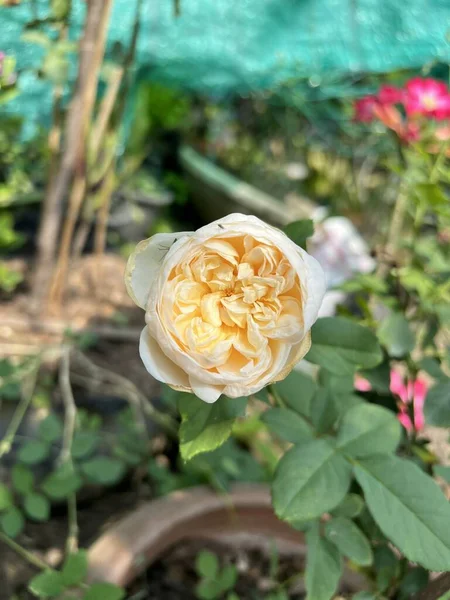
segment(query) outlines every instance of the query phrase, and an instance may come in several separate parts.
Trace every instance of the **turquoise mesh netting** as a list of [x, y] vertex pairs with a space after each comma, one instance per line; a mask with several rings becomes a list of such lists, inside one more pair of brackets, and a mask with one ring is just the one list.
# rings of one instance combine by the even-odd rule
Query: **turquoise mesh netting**
[[[175, 84], [183, 88], [219, 95], [273, 88], [292, 76], [307, 78], [313, 86], [329, 87], [335, 93], [344, 90], [335, 84], [351, 74], [363, 72], [382, 72], [401, 68], [418, 67], [434, 60], [448, 62], [450, 58], [449, 32], [450, 28], [450, 0], [275, 0], [181, 0], [181, 16], [175, 18], [173, 0], [144, 0], [137, 64], [140, 75]], [[32, 0], [23, 0], [18, 6], [0, 8], [0, 49], [17, 55], [22, 94], [1, 109], [26, 115], [30, 122], [45, 121], [49, 113], [49, 88], [29, 71], [36, 65], [42, 52], [37, 46], [24, 43], [20, 38], [23, 25], [30, 20]], [[116, 40], [127, 44], [131, 32], [136, 0], [115, 0], [109, 38], [110, 47]], [[77, 39], [83, 19], [86, 0], [73, 0], [74, 5], [71, 38]], [[48, 0], [33, 0], [41, 18], [48, 13]]]

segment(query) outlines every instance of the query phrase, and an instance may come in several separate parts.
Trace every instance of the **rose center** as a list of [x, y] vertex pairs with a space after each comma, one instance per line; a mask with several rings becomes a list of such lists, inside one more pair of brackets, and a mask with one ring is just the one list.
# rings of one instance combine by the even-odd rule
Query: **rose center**
[[170, 331], [175, 342], [184, 350], [195, 356], [204, 368], [226, 370], [229, 362], [242, 364], [242, 368], [247, 368], [267, 352], [273, 352], [278, 339], [301, 334], [303, 321], [300, 282], [291, 264], [277, 247], [257, 241], [249, 236], [223, 239], [213, 238], [198, 247], [172, 270], [167, 283], [162, 310], [166, 326]]
[[425, 94], [422, 98], [422, 103], [426, 110], [434, 110], [437, 106], [437, 104], [435, 96], [431, 94]]

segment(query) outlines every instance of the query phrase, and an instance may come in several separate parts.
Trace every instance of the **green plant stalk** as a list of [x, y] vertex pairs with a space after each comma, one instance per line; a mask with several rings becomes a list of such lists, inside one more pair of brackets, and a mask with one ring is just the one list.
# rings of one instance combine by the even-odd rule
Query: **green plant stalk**
[[69, 496], [67, 500], [68, 516], [68, 536], [66, 542], [66, 554], [67, 556], [77, 551], [78, 547], [78, 532], [79, 532], [77, 516], [77, 511], [76, 494], [74, 493]]
[[14, 551], [18, 554], [28, 562], [39, 569], [46, 570], [50, 568], [46, 563], [32, 553], [25, 549], [12, 539], [0, 531], [0, 540], [7, 545]]
[[430, 183], [437, 183], [439, 172], [439, 170], [446, 158], [446, 152], [450, 144], [444, 142], [441, 147], [430, 173], [429, 179]]
[[16, 434], [24, 417], [31, 402], [36, 384], [37, 377], [39, 369], [40, 362], [38, 362], [37, 366], [31, 376], [31, 381], [29, 389], [23, 391], [20, 401], [16, 409], [3, 439], [0, 443], [0, 458], [10, 451]]
[[275, 401], [276, 404], [278, 405], [282, 408], [287, 408], [286, 404], [273, 385], [268, 385], [268, 390], [271, 395]]
[[[63, 446], [60, 457], [62, 463], [67, 463], [72, 464], [72, 455], [71, 453], [75, 427], [76, 419], [76, 406], [72, 390], [70, 379], [70, 356], [71, 350], [70, 346], [65, 348], [61, 359], [59, 379], [61, 393], [65, 407], [65, 419], [63, 439]], [[68, 534], [66, 542], [66, 553], [67, 555], [78, 550], [78, 530], [77, 515], [76, 494], [74, 493], [67, 498], [68, 516]]]

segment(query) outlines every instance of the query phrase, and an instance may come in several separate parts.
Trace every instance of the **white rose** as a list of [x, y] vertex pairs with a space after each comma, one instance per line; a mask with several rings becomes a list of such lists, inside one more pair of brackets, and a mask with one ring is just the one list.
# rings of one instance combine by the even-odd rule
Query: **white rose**
[[178, 390], [193, 393], [206, 402], [215, 402], [221, 394], [231, 397], [249, 396], [267, 385], [285, 378], [298, 361], [305, 356], [310, 347], [310, 330], [317, 317], [325, 290], [325, 276], [319, 263], [304, 250], [293, 243], [284, 233], [253, 216], [231, 214], [194, 232], [158, 234], [138, 244], [128, 263], [125, 278], [128, 291], [135, 302], [146, 311], [146, 326], [141, 334], [140, 353], [145, 366], [154, 378]]

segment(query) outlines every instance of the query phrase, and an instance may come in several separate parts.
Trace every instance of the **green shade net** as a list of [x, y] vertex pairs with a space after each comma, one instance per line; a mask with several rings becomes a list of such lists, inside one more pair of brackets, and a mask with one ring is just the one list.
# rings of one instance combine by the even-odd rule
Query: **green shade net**
[[[356, 74], [384, 72], [396, 69], [419, 67], [432, 61], [448, 62], [450, 58], [448, 37], [450, 26], [450, 0], [309, 0], [180, 0], [180, 16], [176, 17], [172, 0], [144, 0], [142, 8], [142, 23], [136, 66], [138, 77], [146, 77], [187, 89], [217, 96], [271, 89], [292, 78], [302, 78], [310, 88], [319, 88], [327, 95], [346, 95], [345, 79]], [[43, 49], [19, 40], [23, 27], [31, 18], [33, 3], [39, 17], [45, 17], [49, 11], [48, 0], [23, 0], [19, 6], [0, 8], [0, 50], [16, 54], [22, 93], [2, 109], [25, 115], [29, 122], [45, 122], [50, 112], [50, 92], [48, 84], [39, 80], [30, 70], [38, 64]], [[135, 0], [115, 0], [108, 40], [110, 50], [116, 41], [128, 45], [135, 13]], [[77, 39], [80, 34], [85, 8], [85, 0], [73, 0], [73, 14], [70, 38]]]

